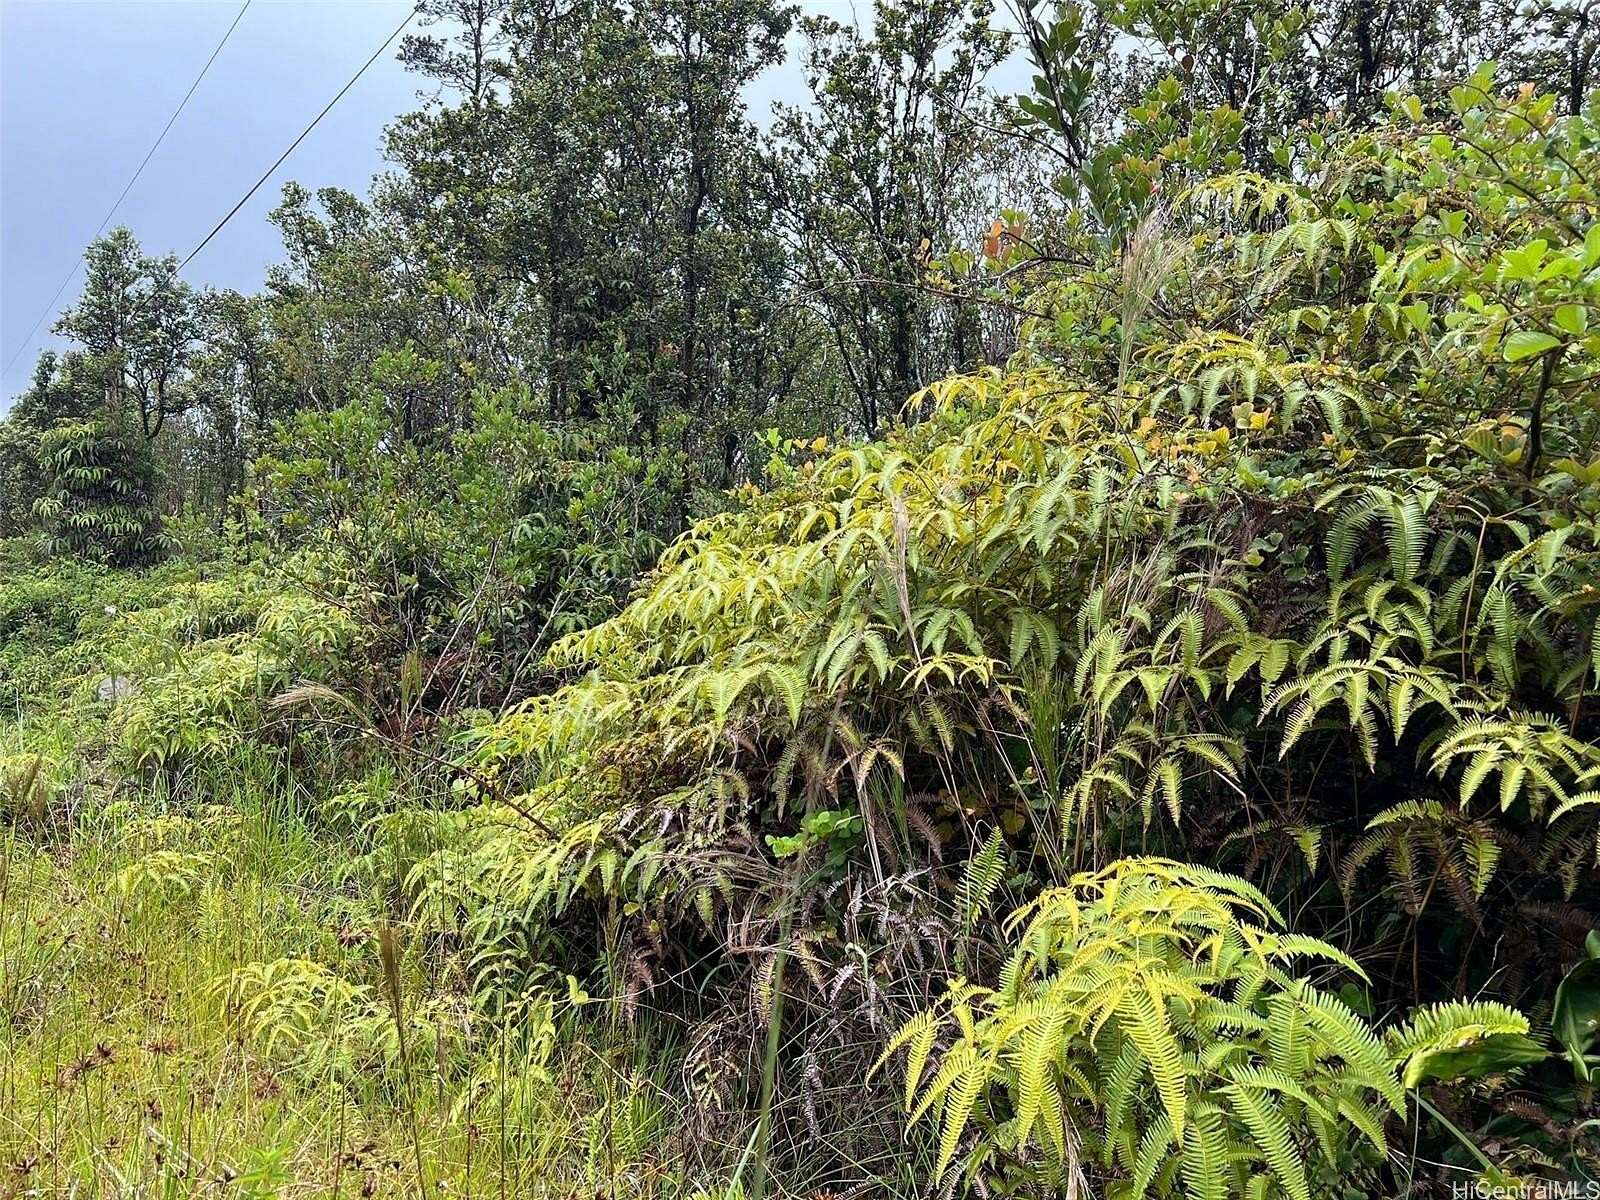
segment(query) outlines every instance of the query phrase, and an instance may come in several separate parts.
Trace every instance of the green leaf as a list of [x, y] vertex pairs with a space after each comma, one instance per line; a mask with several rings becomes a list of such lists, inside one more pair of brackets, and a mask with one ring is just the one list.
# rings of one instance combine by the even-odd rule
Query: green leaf
[[1533, 279], [1537, 274], [1548, 247], [1548, 242], [1542, 238], [1537, 238], [1517, 250], [1506, 250], [1502, 255], [1505, 265], [1505, 279], [1512, 281], [1523, 279]]
[[1542, 1061], [1549, 1057], [1549, 1051], [1523, 1034], [1500, 1033], [1491, 1035], [1465, 1046], [1435, 1050], [1416, 1055], [1407, 1064], [1403, 1079], [1404, 1086], [1413, 1087], [1427, 1080], [1448, 1081], [1479, 1077]]
[[1552, 335], [1541, 331], [1523, 330], [1513, 334], [1504, 342], [1503, 353], [1505, 361], [1510, 362], [1522, 361], [1543, 353], [1559, 345], [1561, 340]]
[[1600, 959], [1587, 958], [1577, 964], [1558, 985], [1552, 1019], [1552, 1033], [1564, 1049], [1581, 1077], [1588, 1080], [1589, 1071], [1584, 1055], [1600, 1028]]
[[1581, 336], [1587, 331], [1587, 308], [1578, 304], [1564, 304], [1557, 308], [1554, 318], [1555, 324], [1563, 330], [1575, 336]]

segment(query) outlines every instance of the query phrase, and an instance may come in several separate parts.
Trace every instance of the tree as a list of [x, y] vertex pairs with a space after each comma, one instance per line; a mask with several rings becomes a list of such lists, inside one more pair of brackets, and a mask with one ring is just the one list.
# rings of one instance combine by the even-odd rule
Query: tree
[[447, 38], [432, 34], [411, 34], [402, 40], [400, 59], [405, 66], [463, 94], [471, 107], [479, 107], [491, 101], [494, 82], [501, 74], [501, 53], [509, 37], [506, 23], [514, 8], [513, 0], [425, 0], [417, 7], [421, 23], [429, 27], [443, 23], [453, 30]]
[[1553, 96], [1571, 113], [1582, 108], [1600, 38], [1588, 0], [1519, 4], [1509, 0], [1457, 0], [1441, 5], [1414, 0], [1341, 0], [1312, 7], [1286, 1], [1232, 7], [1201, 0], [1026, 0], [1016, 8], [1036, 73], [1034, 94], [1017, 98], [1019, 125], [1062, 165], [1057, 187], [1079, 220], [1088, 219], [1114, 240], [1127, 238], [1147, 204], [1151, 182], [1183, 163], [1191, 179], [1242, 166], [1275, 177], [1291, 177], [1304, 165], [1294, 130], [1315, 126], [1325, 140], [1344, 129], [1369, 128], [1384, 116], [1388, 94], [1398, 89], [1414, 94], [1428, 111], [1446, 111], [1448, 90], [1488, 59], [1504, 63], [1503, 75]]
[[275, 419], [289, 413], [293, 404], [275, 363], [270, 307], [264, 298], [227, 290], [206, 294], [203, 305], [204, 346], [193, 362], [197, 405], [213, 435], [218, 487], [214, 502], [217, 508], [245, 489], [247, 464], [262, 450]]
[[144, 255], [130, 231], [120, 227], [91, 244], [85, 255], [87, 276], [79, 301], [58, 319], [53, 330], [78, 342], [101, 380], [106, 402], [113, 406], [131, 405], [145, 439], [157, 437], [169, 416], [183, 411], [192, 400], [183, 388], [184, 374], [199, 332], [197, 303], [192, 289], [177, 276], [176, 256], [154, 257]]
[[414, 389], [392, 397], [400, 407], [397, 424], [407, 438], [449, 431], [461, 417], [462, 397], [471, 386], [475, 363], [469, 355], [471, 321], [467, 303], [430, 261], [427, 248], [378, 202], [368, 203], [341, 189], [324, 188], [314, 196], [297, 185], [287, 185], [273, 218], [283, 235], [287, 259], [269, 270], [264, 319], [270, 338], [265, 357], [275, 378], [268, 388], [281, 406], [325, 412], [350, 402], [360, 394], [378, 361], [390, 351], [412, 345], [418, 354], [442, 365], [426, 389]]
[[0, 421], [0, 536], [21, 534], [34, 527], [33, 505], [44, 494], [48, 477], [42, 457], [41, 441], [48, 432], [61, 423], [86, 421], [101, 403], [100, 382], [82, 352], [70, 351], [63, 355], [49, 349], [39, 356], [30, 387], [18, 395], [6, 418]]
[[958, 242], [971, 243], [999, 205], [987, 178], [999, 149], [988, 129], [992, 115], [981, 81], [1006, 52], [1005, 38], [988, 24], [989, 6], [962, 0], [915, 3], [879, 0], [870, 37], [824, 17], [810, 17], [801, 24], [810, 44], [804, 61], [812, 104], [783, 108], [773, 130], [769, 179], [787, 236], [794, 290], [829, 333], [836, 366], [854, 403], [847, 426], [870, 435], [916, 390], [949, 371], [1003, 353], [1003, 346], [985, 353], [970, 310], [924, 291], [926, 265]]
[[[396, 126], [389, 148], [406, 173], [380, 200], [448, 271], [479, 320], [500, 333], [481, 363], [487, 381], [525, 379], [545, 394], [552, 419], [606, 426], [609, 439], [635, 450], [666, 490], [656, 529], [674, 531], [705, 496], [742, 479], [751, 467], [751, 434], [781, 414], [806, 373], [796, 363], [805, 341], [784, 307], [782, 258], [759, 177], [756, 135], [739, 98], [744, 85], [779, 56], [788, 18], [769, 0], [610, 2], [584, 0], [570, 4], [522, 4], [488, 13], [490, 28], [412, 58], [458, 92], [456, 104], [437, 103]], [[502, 48], [489, 64], [462, 56], [477, 45]]]
[[159, 515], [154, 506], [158, 474], [148, 438], [126, 410], [105, 404], [86, 420], [64, 420], [43, 433], [39, 441], [39, 458], [46, 479], [43, 493], [33, 504], [42, 529], [41, 545], [51, 555], [80, 557], [121, 567], [141, 565], [155, 559], [164, 547]]

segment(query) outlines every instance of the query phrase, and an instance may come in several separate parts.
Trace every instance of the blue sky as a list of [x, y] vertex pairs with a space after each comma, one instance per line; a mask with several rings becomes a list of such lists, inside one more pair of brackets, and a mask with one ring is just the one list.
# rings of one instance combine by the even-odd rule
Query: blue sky
[[[0, 413], [26, 384], [41, 348], [51, 344], [51, 311], [24, 352], [17, 354], [30, 329], [240, 8], [242, 0], [0, 0], [0, 366], [18, 356], [0, 382]], [[253, 0], [225, 47], [111, 223], [129, 225], [148, 251], [187, 254], [386, 38], [410, 7], [410, 0]], [[381, 132], [392, 118], [417, 106], [421, 80], [403, 70], [390, 49], [184, 273], [192, 283], [254, 290], [281, 248], [267, 217], [285, 180], [362, 192], [381, 169]], [[792, 49], [789, 63], [752, 88], [752, 109], [770, 105], [772, 98], [798, 99], [803, 87]], [[848, 22], [859, 8], [847, 0], [812, 0], [804, 6]], [[76, 275], [54, 309], [71, 304], [80, 279]]]
[[[241, 0], [0, 0], [0, 366], [11, 357], [240, 8]], [[112, 223], [130, 225], [149, 251], [188, 253], [383, 41], [410, 7], [409, 0], [255, 0]], [[194, 282], [253, 290], [280, 249], [276, 232], [265, 219], [285, 178], [361, 191], [380, 168], [380, 129], [414, 104], [419, 82], [387, 54], [366, 75], [185, 273]], [[54, 314], [0, 382], [0, 409], [27, 381]], [[76, 295], [76, 278], [57, 307]]]

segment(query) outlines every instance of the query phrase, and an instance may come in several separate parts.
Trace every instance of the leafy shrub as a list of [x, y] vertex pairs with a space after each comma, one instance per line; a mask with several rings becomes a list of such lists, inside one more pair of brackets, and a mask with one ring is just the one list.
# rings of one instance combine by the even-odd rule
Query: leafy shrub
[[175, 561], [139, 573], [118, 571], [90, 561], [63, 559], [46, 560], [24, 550], [22, 541], [0, 542], [0, 720], [15, 718], [22, 701], [32, 708], [50, 708], [85, 675], [101, 664], [94, 637], [125, 613], [166, 600], [168, 588], [195, 573], [191, 564]]
[[61, 423], [42, 434], [38, 453], [47, 478], [44, 494], [34, 501], [34, 512], [43, 525], [42, 543], [51, 555], [80, 556], [121, 566], [150, 562], [166, 547], [153, 504], [157, 473], [150, 447], [125, 415], [103, 413], [89, 420]]
[[166, 603], [128, 615], [100, 639], [112, 674], [128, 681], [128, 695], [116, 698], [109, 724], [121, 752], [135, 765], [166, 765], [225, 752], [258, 732], [269, 701], [291, 683], [325, 674], [354, 642], [355, 625], [341, 609], [299, 592], [282, 590], [258, 576], [243, 575], [178, 589]]
[[[894, 980], [899, 1018], [926, 1006], [914, 957], [998, 970], [992, 924], [966, 939], [946, 906], [924, 899], [867, 933], [854, 917], [908, 874], [945, 889], [999, 828], [1022, 864], [1005, 885], [1025, 898], [1129, 847], [1230, 866], [1298, 915], [1302, 931], [1396, 967], [1372, 974], [1375, 1004], [1399, 1010], [1473, 994], [1542, 1009], [1596, 917], [1595, 609], [1600, 475], [1585, 465], [1597, 432], [1589, 314], [1600, 300], [1600, 234], [1573, 213], [1600, 211], [1597, 113], [1558, 119], [1547, 97], [1500, 98], [1480, 74], [1436, 121], [1405, 106], [1376, 133], [1295, 147], [1305, 172], [1289, 183], [1243, 173], [1199, 181], [1152, 213], [1120, 253], [1063, 271], [1032, 293], [1028, 348], [1008, 367], [945, 380], [914, 400], [919, 422], [862, 445], [802, 447], [735, 511], [704, 520], [673, 545], [619, 616], [556, 642], [545, 662], [571, 681], [470, 731], [461, 749], [475, 830], [414, 875], [426, 904], [453, 902], [488, 946], [591, 912], [618, 955], [617, 989], [650, 988], [657, 963], [709, 929], [732, 955], [759, 933], [780, 949], [754, 959], [758, 973], [803, 943], [804, 978], [786, 977], [826, 1044], [845, 1045], [883, 1019], [883, 988], [851, 959], [859, 951]], [[859, 813], [861, 836], [831, 865], [823, 842], [781, 864], [767, 847], [800, 848], [808, 822], [824, 811]], [[1290, 1122], [1302, 1173], [1320, 1154], [1313, 1105]], [[1293, 1195], [1300, 1186], [1278, 1140], [1267, 1166]], [[1370, 1060], [1360, 1086], [1392, 1099], [1393, 1083]], [[1211, 1101], [1219, 1121], [1243, 1121], [1224, 1095]], [[813, 1042], [802, 1055], [849, 1069]], [[1170, 1106], [1173, 1146], [1190, 1132]]]
[[128, 898], [136, 909], [153, 904], [169, 906], [192, 895], [214, 871], [217, 865], [214, 857], [204, 852], [158, 849], [146, 853], [118, 872], [113, 881], [113, 891]]
[[655, 516], [636, 527], [659, 501], [653, 464], [585, 429], [550, 420], [525, 389], [481, 390], [472, 397], [472, 419], [453, 435], [411, 436], [386, 398], [403, 379], [430, 366], [408, 350], [383, 356], [363, 397], [331, 412], [300, 412], [280, 430], [275, 447], [255, 462], [253, 492], [257, 506], [273, 518], [266, 530], [276, 544], [288, 550], [287, 573], [315, 588], [349, 596], [356, 611], [385, 635], [377, 647], [392, 661], [409, 652], [433, 656], [448, 651], [471, 658], [475, 685], [495, 692], [514, 686], [531, 637], [537, 643], [611, 613], [630, 579], [660, 547]]
[[410, 1060], [432, 1071], [461, 1068], [469, 1015], [447, 996], [433, 996], [398, 1018], [379, 987], [353, 982], [331, 968], [312, 959], [288, 958], [246, 964], [214, 982], [211, 990], [264, 1054], [287, 1069], [315, 1076], [351, 1080], [374, 1070], [395, 1070], [390, 1086], [401, 1087], [400, 1069]]

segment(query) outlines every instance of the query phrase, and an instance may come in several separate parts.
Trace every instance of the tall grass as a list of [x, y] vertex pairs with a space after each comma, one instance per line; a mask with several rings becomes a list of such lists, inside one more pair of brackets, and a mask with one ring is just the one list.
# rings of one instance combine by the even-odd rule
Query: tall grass
[[[127, 782], [37, 820], [0, 824], [0, 1194], [86, 1197], [226, 1195], [271, 1196], [677, 1194], [683, 1175], [667, 1152], [665, 1098], [648, 1038], [630, 1034], [607, 1046], [605, 1022], [551, 1021], [550, 1037], [533, 1046], [525, 1026], [477, 1019], [464, 999], [464, 973], [449, 949], [419, 944], [393, 901], [393, 887], [350, 870], [364, 847], [318, 823], [314, 799], [264, 754], [250, 754], [181, 780]], [[239, 971], [286, 960], [312, 962], [351, 987], [371, 987], [401, 1045], [389, 1054], [355, 1005], [315, 1009], [289, 1030], [259, 1027], [231, 1001], [226, 984]]]

